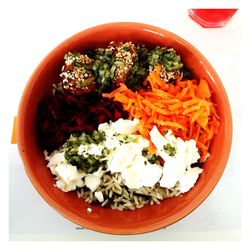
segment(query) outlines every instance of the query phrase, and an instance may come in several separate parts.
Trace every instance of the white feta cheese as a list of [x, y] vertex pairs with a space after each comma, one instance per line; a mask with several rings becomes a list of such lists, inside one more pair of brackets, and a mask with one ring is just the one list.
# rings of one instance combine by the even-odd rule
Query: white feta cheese
[[[147, 187], [151, 187], [155, 185], [159, 180], [162, 175], [162, 168], [160, 165], [156, 164], [152, 164], [142, 159], [137, 158], [134, 163], [134, 164], [130, 166], [131, 167], [125, 169], [121, 172], [122, 176], [124, 179], [125, 185], [132, 189], [138, 189], [144, 186]], [[144, 161], [148, 163], [145, 165]]]
[[95, 144], [91, 144], [89, 147], [89, 154], [98, 156], [102, 155], [102, 152], [104, 148], [104, 146], [99, 144], [97, 145]]
[[99, 170], [91, 174], [87, 174], [85, 178], [85, 185], [93, 192], [95, 191], [100, 184], [102, 175], [103, 175], [104, 171], [100, 169]]
[[181, 160], [177, 159], [172, 157], [172, 160], [171, 158], [167, 161], [165, 161], [163, 168], [163, 173], [162, 177], [160, 181], [160, 186], [168, 188], [171, 188], [175, 186], [179, 179], [185, 172], [186, 167]]
[[[59, 164], [67, 163], [64, 155], [64, 152], [54, 151], [50, 156], [46, 155], [46, 160], [48, 161], [48, 165], [46, 165], [54, 171], [54, 168]], [[54, 174], [53, 171], [52, 173]]]
[[58, 176], [66, 183], [68, 184], [73, 180], [77, 179], [78, 172], [76, 167], [68, 164], [59, 164], [55, 167], [55, 171], [56, 171]]
[[160, 133], [156, 126], [154, 126], [150, 132], [150, 137], [153, 144], [154, 144], [157, 149], [157, 153], [162, 157], [164, 161], [168, 161], [169, 159], [169, 155], [165, 152], [164, 147], [167, 143], [167, 141], [165, 137]]
[[[112, 151], [108, 158], [108, 169], [112, 172], [120, 172], [123, 170], [132, 166], [136, 160], [142, 153], [142, 151], [148, 143], [148, 141], [139, 140], [138, 143], [134, 142], [132, 142], [124, 144], [119, 145], [116, 149]], [[144, 156], [143, 159], [145, 159]]]
[[92, 208], [89, 208], [88, 206], [87, 211], [89, 213], [93, 212], [92, 211]]
[[137, 119], [131, 120], [125, 120], [121, 118], [115, 122], [112, 123], [112, 128], [116, 133], [124, 135], [130, 135], [136, 132], [138, 130], [137, 127], [138, 123], [139, 125], [139, 121]]
[[128, 135], [135, 133], [137, 130], [137, 124], [140, 122], [136, 119], [132, 120], [134, 121], [129, 120], [125, 120], [121, 118], [116, 121], [117, 122], [103, 123], [98, 126], [98, 130], [105, 131], [107, 136], [110, 137], [110, 136], [112, 137], [115, 133], [119, 134]]
[[[186, 192], [192, 188], [203, 170], [197, 167], [191, 169], [190, 165], [198, 160], [200, 156], [194, 140], [184, 141], [180, 138], [176, 138], [170, 130], [165, 136], [160, 133], [155, 125], [150, 132], [151, 141], [157, 149], [157, 153], [164, 161], [164, 166], [157, 164], [152, 164], [142, 155], [142, 151], [149, 146], [149, 141], [136, 133], [137, 129], [138, 120], [134, 119], [133, 121], [120, 119], [118, 121], [100, 124], [98, 129], [105, 132], [105, 140], [97, 144], [86, 144], [78, 146], [78, 154], [88, 158], [89, 155], [96, 156], [101, 156], [99, 161], [106, 161], [107, 165], [107, 170], [98, 169], [97, 171], [91, 174], [86, 174], [78, 170], [76, 166], [69, 164], [65, 158], [64, 152], [55, 151], [50, 155], [45, 151], [45, 157], [52, 174], [56, 176], [56, 186], [66, 193], [79, 187], [87, 186], [101, 203], [104, 199], [102, 192], [96, 190], [100, 184], [102, 175], [106, 171], [113, 173], [120, 172], [126, 186], [131, 189], [138, 189], [142, 187], [153, 187], [158, 181], [162, 187], [171, 188], [175, 186], [178, 182], [182, 193]], [[174, 147], [174, 151], [173, 155], [165, 147], [168, 143], [170, 147]], [[107, 149], [109, 153], [103, 157], [103, 149]]]
[[[152, 186], [158, 182], [162, 174], [162, 167], [156, 164], [150, 164], [144, 156], [142, 156], [142, 151], [149, 146], [149, 141], [141, 136], [139, 135], [131, 135], [132, 141], [127, 143], [122, 143], [116, 146], [116, 148], [109, 154], [107, 163], [108, 169], [111, 173], [120, 172], [123, 179], [124, 179], [125, 185], [132, 189], [139, 188], [143, 186]], [[116, 137], [113, 137], [112, 140], [117, 140]]]
[[202, 173], [203, 170], [202, 169], [198, 167], [194, 167], [194, 168], [189, 167], [185, 172], [184, 175], [181, 176], [179, 180], [180, 185], [180, 189], [181, 193], [184, 193], [188, 191], [193, 187], [196, 182], [198, 178], [200, 173]]
[[63, 191], [66, 192], [77, 189], [75, 188], [77, 187], [83, 187], [84, 183], [82, 179], [86, 174], [82, 172], [79, 172], [76, 167], [69, 164], [67, 162], [64, 156], [64, 152], [53, 151], [55, 152], [49, 156], [45, 154], [47, 160], [49, 161], [47, 165], [50, 169], [52, 174], [56, 176], [56, 186]]
[[88, 157], [88, 155], [95, 155], [97, 156], [102, 155], [102, 151], [104, 148], [104, 146], [100, 144], [96, 145], [97, 144], [83, 144], [85, 145], [80, 145], [78, 148], [78, 153], [79, 155], [83, 155], [84, 157]]
[[104, 197], [102, 192], [100, 191], [96, 191], [94, 194], [96, 198], [97, 198], [99, 202], [103, 202], [104, 201]]
[[[160, 180], [160, 186], [168, 188], [173, 188], [178, 181], [180, 184], [180, 189], [182, 193], [187, 191], [194, 186], [199, 176], [203, 169], [197, 168], [191, 168], [190, 165], [197, 162], [200, 157], [196, 143], [194, 140], [184, 141], [180, 138], [177, 138], [173, 135], [171, 130], [164, 136], [160, 133], [156, 126], [154, 126], [150, 133], [151, 140], [157, 149], [157, 153], [162, 157], [165, 162], [163, 168], [163, 174]], [[170, 156], [164, 149], [164, 146], [168, 144], [175, 148], [176, 152], [174, 156]]]
[[147, 164], [143, 166], [145, 169], [142, 173], [141, 177], [143, 185], [144, 186], [149, 187], [153, 187], [160, 179], [162, 175], [163, 171], [163, 167], [157, 164], [152, 164], [148, 162], [147, 163]]
[[136, 189], [145, 186], [152, 186], [158, 182], [162, 174], [162, 167], [156, 164], [150, 164], [147, 160], [142, 154], [142, 151], [149, 146], [149, 141], [140, 135], [136, 135], [135, 132], [137, 132], [137, 125], [139, 121], [135, 119], [133, 121], [129, 120], [119, 119], [118, 121], [114, 122], [100, 124], [98, 129], [104, 131], [106, 135], [106, 138], [104, 142], [106, 148], [111, 151], [107, 157], [107, 168], [113, 173], [119, 172], [124, 180], [126, 186], [132, 189]]

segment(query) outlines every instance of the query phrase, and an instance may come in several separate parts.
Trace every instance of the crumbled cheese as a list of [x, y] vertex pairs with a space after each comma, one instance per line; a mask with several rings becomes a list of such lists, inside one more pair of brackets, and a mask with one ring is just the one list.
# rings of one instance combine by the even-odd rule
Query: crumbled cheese
[[100, 184], [101, 182], [101, 178], [104, 172], [103, 170], [99, 169], [99, 170], [91, 174], [87, 174], [85, 178], [85, 185], [93, 192], [95, 191]]
[[[109, 123], [100, 124], [98, 128], [106, 133], [105, 146], [110, 149], [110, 153], [107, 158], [107, 168], [112, 172], [110, 173], [120, 172], [123, 179], [124, 179], [125, 185], [132, 189], [136, 189], [145, 186], [152, 186], [158, 182], [162, 174], [162, 167], [157, 164], [152, 164], [148, 162], [146, 158], [142, 155], [142, 151], [149, 146], [149, 141], [140, 135], [136, 135], [133, 133], [137, 132], [137, 128], [138, 120], [129, 121], [131, 120], [118, 119], [118, 121]], [[117, 134], [127, 135], [127, 139], [122, 140]]]
[[83, 146], [83, 144], [78, 147], [78, 154], [80, 155], [84, 155], [82, 156], [87, 157], [89, 155], [98, 155], [98, 156], [102, 155], [102, 150], [104, 149], [104, 145], [98, 144], [99, 145], [93, 144], [84, 144]]
[[[194, 140], [184, 141], [180, 138], [176, 138], [170, 129], [164, 137], [159, 131], [155, 125], [150, 132], [151, 141], [157, 147], [157, 152], [163, 159], [165, 161], [163, 169], [163, 173], [162, 177], [160, 181], [160, 186], [168, 188], [173, 188], [179, 181], [181, 193], [186, 192], [193, 187], [199, 175], [203, 170], [197, 167], [193, 168], [190, 167], [192, 163], [196, 163], [200, 157], [196, 143]], [[164, 146], [168, 143], [176, 149], [176, 153], [174, 156], [170, 156], [164, 149]]]
[[[141, 152], [149, 146], [149, 141], [140, 135], [136, 134], [137, 130], [138, 120], [134, 119], [133, 121], [129, 120], [119, 119], [119, 121], [100, 124], [98, 130], [105, 132], [105, 139], [97, 144], [83, 144], [78, 147], [78, 154], [83, 156], [94, 155], [100, 156], [102, 160], [106, 162], [106, 169], [99, 168], [97, 171], [91, 174], [85, 174], [72, 165], [68, 164], [63, 152], [55, 151], [49, 156], [45, 151], [45, 157], [48, 162], [48, 166], [53, 174], [56, 176], [56, 186], [66, 193], [79, 187], [87, 186], [101, 203], [104, 199], [102, 192], [96, 190], [100, 184], [102, 175], [107, 171], [113, 173], [120, 172], [126, 186], [131, 189], [138, 189], [144, 186], [152, 188], [158, 181], [162, 187], [171, 188], [179, 183], [181, 193], [187, 192], [196, 182], [202, 169], [197, 167], [191, 168], [191, 164], [197, 162], [200, 157], [195, 140], [184, 141], [180, 138], [176, 138], [170, 130], [164, 137], [158, 130], [155, 125], [150, 132], [151, 142], [156, 146], [158, 155], [164, 160], [164, 167], [156, 163], [152, 164], [148, 160]], [[104, 149], [108, 150], [108, 154], [104, 156], [103, 151]], [[169, 148], [174, 150], [169, 153]], [[166, 149], [166, 144], [169, 147]]]
[[74, 190], [78, 187], [83, 187], [84, 185], [83, 178], [86, 174], [82, 172], [78, 171], [76, 167], [69, 164], [67, 162], [64, 156], [63, 152], [54, 151], [49, 157], [47, 153], [45, 153], [45, 158], [49, 161], [47, 166], [50, 168], [52, 174], [56, 176], [56, 186], [63, 191], [66, 192], [73, 190]]
[[92, 211], [92, 209], [91, 208], [87, 208], [87, 212], [91, 213]]
[[125, 185], [132, 189], [138, 189], [144, 186], [147, 187], [151, 187], [155, 185], [159, 180], [162, 175], [162, 168], [160, 165], [156, 164], [152, 164], [148, 162], [146, 165], [144, 164], [142, 157], [138, 157], [131, 166], [128, 167], [121, 171], [122, 177], [123, 177], [125, 181]]
[[136, 132], [137, 130], [137, 126], [139, 123], [140, 122], [136, 119], [132, 120], [134, 121], [129, 120], [125, 120], [121, 118], [116, 121], [117, 122], [103, 123], [98, 126], [98, 130], [103, 131], [105, 131], [106, 135], [110, 137], [111, 136], [115, 134], [115, 133], [125, 135], [130, 135]]
[[180, 192], [183, 193], [187, 192], [188, 191], [193, 187], [196, 182], [198, 178], [200, 173], [202, 173], [203, 170], [202, 169], [198, 167], [193, 167], [195, 168], [188, 167], [184, 174], [184, 175], [181, 176], [179, 180], [180, 186]]
[[104, 201], [104, 197], [102, 192], [100, 191], [96, 191], [94, 194], [96, 198], [97, 198], [100, 203]]

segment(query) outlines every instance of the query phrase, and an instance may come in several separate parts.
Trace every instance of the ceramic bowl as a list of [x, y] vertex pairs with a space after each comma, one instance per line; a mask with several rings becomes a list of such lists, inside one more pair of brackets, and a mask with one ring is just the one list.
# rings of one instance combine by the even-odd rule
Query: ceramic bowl
[[[28, 176], [36, 189], [46, 202], [66, 218], [74, 223], [95, 231], [112, 234], [138, 234], [157, 230], [177, 222], [197, 208], [208, 196], [215, 187], [221, 177], [226, 165], [229, 156], [232, 136], [232, 120], [229, 102], [224, 87], [215, 70], [201, 53], [189, 43], [175, 34], [154, 26], [137, 23], [109, 23], [90, 28], [80, 32], [66, 40], [50, 52], [37, 67], [29, 80], [23, 93], [18, 112], [17, 121], [17, 140], [20, 153]], [[35, 122], [38, 102], [45, 95], [51, 91], [52, 83], [58, 82], [59, 72], [64, 61], [63, 57], [66, 52], [81, 50], [85, 48], [106, 46], [111, 41], [131, 41], [135, 43], [173, 47], [180, 55], [185, 65], [190, 69], [193, 76], [198, 79], [205, 78], [208, 82], [213, 93], [213, 100], [216, 104], [221, 121], [220, 129], [212, 141], [210, 151], [211, 155], [205, 163], [203, 172], [200, 176], [194, 188], [181, 196], [163, 200], [160, 205], [149, 205], [134, 211], [118, 211], [86, 203], [83, 199], [77, 198], [76, 192], [64, 193], [54, 186], [55, 182], [53, 177], [46, 165], [43, 153], [38, 144], [35, 126]], [[93, 210], [90, 214], [86, 208], [90, 207]], [[223, 193], [220, 198], [223, 199]]]

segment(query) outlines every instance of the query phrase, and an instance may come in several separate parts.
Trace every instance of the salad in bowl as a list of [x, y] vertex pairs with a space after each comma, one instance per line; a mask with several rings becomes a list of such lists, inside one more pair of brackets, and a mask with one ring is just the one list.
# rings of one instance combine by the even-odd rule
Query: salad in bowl
[[232, 135], [232, 125], [230, 107], [226, 93], [217, 73], [201, 53], [185, 40], [172, 33], [150, 25], [134, 23], [111, 23], [97, 26], [83, 31], [67, 39], [46, 56], [34, 72], [25, 88], [19, 108], [17, 120], [17, 139], [20, 153], [30, 180], [44, 199], [61, 214], [76, 224], [101, 232], [116, 234], [134, 234], [152, 231], [172, 224], [189, 214], [202, 203], [214, 188], [222, 175], [229, 155]]
[[112, 41], [105, 47], [65, 53], [60, 75], [61, 79], [58, 83], [54, 83], [50, 95], [43, 97], [38, 106], [38, 136], [51, 172], [55, 176], [56, 187], [65, 192], [74, 191], [87, 202], [122, 211], [126, 209], [132, 210], [142, 207], [147, 204], [160, 204], [161, 200], [182, 194], [189, 191], [195, 184], [199, 176], [203, 171], [202, 165], [209, 156], [209, 149], [210, 143], [219, 128], [220, 118], [217, 113], [216, 106], [211, 100], [211, 93], [208, 83], [203, 79], [194, 79], [186, 66], [182, 63], [181, 56], [172, 48], [157, 46], [150, 48], [143, 44], [135, 44], [131, 42], [120, 42]]

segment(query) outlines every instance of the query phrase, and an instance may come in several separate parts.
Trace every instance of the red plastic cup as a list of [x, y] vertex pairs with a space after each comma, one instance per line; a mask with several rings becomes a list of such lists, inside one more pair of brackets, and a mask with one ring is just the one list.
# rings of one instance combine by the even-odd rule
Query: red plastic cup
[[189, 15], [192, 19], [203, 27], [206, 28], [215, 28], [224, 27], [226, 24], [232, 17], [238, 9], [189, 9], [188, 12]]

